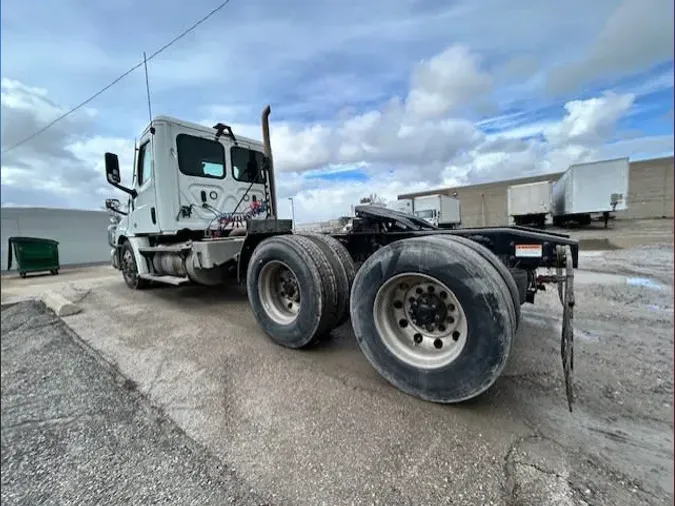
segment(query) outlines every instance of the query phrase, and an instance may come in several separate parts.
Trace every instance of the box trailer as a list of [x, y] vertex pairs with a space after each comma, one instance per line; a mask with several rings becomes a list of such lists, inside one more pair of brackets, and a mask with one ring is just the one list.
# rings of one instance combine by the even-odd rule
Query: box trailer
[[415, 216], [424, 220], [439, 228], [443, 228], [450, 229], [455, 228], [461, 224], [460, 202], [458, 199], [446, 195], [439, 194], [429, 195], [413, 198], [413, 211]]
[[547, 180], [536, 182], [509, 186], [507, 190], [507, 206], [509, 218], [515, 225], [522, 226], [535, 226], [540, 228], [544, 228], [548, 217], [551, 211], [552, 189], [552, 182]]
[[400, 200], [393, 201], [388, 207], [396, 211], [402, 212], [408, 214], [413, 214], [413, 199], [398, 199]]
[[557, 225], [564, 225], [570, 222], [575, 222], [581, 225], [586, 225], [590, 223], [594, 215], [601, 215], [605, 222], [605, 228], [611, 212], [627, 210], [626, 200], [629, 188], [629, 157], [615, 159], [582, 164], [572, 165], [553, 186], [552, 197], [553, 222]]

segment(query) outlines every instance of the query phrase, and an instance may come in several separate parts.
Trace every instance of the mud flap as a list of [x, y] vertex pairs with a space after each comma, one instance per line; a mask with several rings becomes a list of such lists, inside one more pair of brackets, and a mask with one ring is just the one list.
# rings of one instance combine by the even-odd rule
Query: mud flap
[[568, 246], [558, 246], [557, 251], [558, 289], [560, 301], [563, 307], [561, 341], [561, 354], [565, 383], [566, 393], [569, 411], [573, 412], [574, 394], [573, 376], [574, 356], [573, 343], [574, 339], [573, 324], [573, 313], [575, 301], [574, 292], [574, 275], [573, 262], [571, 248]]
[[557, 284], [559, 299], [563, 307], [561, 341], [561, 355], [565, 384], [565, 388], [569, 411], [573, 413], [573, 405], [575, 400], [573, 380], [574, 353], [573, 348], [574, 333], [573, 328], [573, 314], [575, 301], [574, 292], [574, 279], [573, 256], [570, 246], [557, 246], [556, 253], [557, 258], [556, 265], [556, 275], [545, 275], [537, 277], [537, 286], [543, 288], [543, 283], [553, 283]]

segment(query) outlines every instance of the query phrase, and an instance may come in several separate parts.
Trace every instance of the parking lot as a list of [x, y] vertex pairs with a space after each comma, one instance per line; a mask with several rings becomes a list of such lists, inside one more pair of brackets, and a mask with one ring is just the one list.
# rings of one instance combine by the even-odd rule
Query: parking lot
[[573, 413], [567, 412], [560, 360], [560, 307], [555, 290], [539, 294], [535, 305], [523, 306], [523, 319], [507, 370], [485, 396], [458, 406], [435, 405], [404, 395], [384, 381], [361, 355], [348, 323], [323, 344], [303, 352], [277, 347], [257, 328], [246, 299], [234, 288], [158, 287], [143, 291], [129, 291], [118, 272], [107, 266], [65, 270], [57, 277], [3, 278], [2, 303], [41, 295], [46, 290], [57, 290], [78, 304], [83, 311], [63, 319], [82, 341], [135, 384], [140, 394], [174, 422], [206, 454], [223, 463], [248, 489], [271, 504], [448, 504], [487, 505], [668, 504], [672, 502], [673, 284], [672, 221], [617, 225], [618, 230], [578, 232], [589, 244], [609, 238], [612, 249], [587, 248], [581, 255], [576, 279], [575, 338], [575, 373], [578, 399]]

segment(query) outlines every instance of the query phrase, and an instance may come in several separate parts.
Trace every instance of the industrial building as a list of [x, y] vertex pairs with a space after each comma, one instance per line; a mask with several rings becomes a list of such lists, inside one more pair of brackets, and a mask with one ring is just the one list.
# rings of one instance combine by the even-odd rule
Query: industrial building
[[[0, 227], [1, 235], [1, 267], [3, 271], [7, 270], [8, 248], [8, 238], [14, 236], [25, 236], [52, 239], [59, 242], [59, 256], [60, 264], [64, 266], [105, 262], [110, 262], [110, 248], [107, 241], [107, 227], [109, 223], [109, 217], [107, 211], [97, 211], [28, 207], [1, 207], [0, 211], [1, 223]], [[16, 270], [16, 262], [13, 263], [12, 270]]]
[[[673, 218], [674, 156], [660, 158], [630, 162], [629, 177], [629, 191], [627, 199], [628, 210], [616, 213], [616, 219]], [[455, 195], [460, 201], [462, 227], [486, 226], [501, 226], [509, 224], [507, 206], [507, 190], [509, 186], [514, 185], [548, 180], [555, 183], [565, 172], [558, 172], [517, 179], [451, 188], [443, 188], [421, 192], [398, 195], [398, 199], [406, 199], [426, 195], [436, 194]]]

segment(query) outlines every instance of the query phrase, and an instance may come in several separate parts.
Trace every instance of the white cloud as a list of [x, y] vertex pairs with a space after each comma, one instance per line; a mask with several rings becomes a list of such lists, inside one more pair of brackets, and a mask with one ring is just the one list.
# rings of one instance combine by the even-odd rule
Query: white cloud
[[582, 58], [557, 68], [550, 74], [549, 87], [556, 92], [566, 92], [595, 79], [627, 75], [665, 60], [672, 60], [674, 54], [673, 39], [674, 34], [673, 25], [674, 10], [672, 0], [623, 0], [606, 22], [604, 26]]
[[562, 121], [545, 129], [544, 134], [549, 142], [555, 146], [570, 144], [596, 145], [607, 140], [612, 133], [617, 121], [633, 106], [634, 95], [630, 94], [621, 95], [609, 92], [600, 97], [586, 100], [574, 100], [565, 104], [566, 116]]
[[428, 61], [420, 63], [413, 72], [411, 80], [411, 88], [406, 103], [407, 112], [414, 118], [423, 119], [435, 119], [444, 117], [455, 108], [461, 105], [465, 105], [478, 97], [481, 97], [489, 91], [493, 82], [492, 76], [480, 69], [480, 57], [464, 46], [451, 46]]
[[[9, 200], [16, 201], [11, 192], [27, 193], [32, 191], [39, 195], [52, 197], [53, 202], [16, 202], [20, 204], [45, 205], [64, 205], [77, 208], [97, 208], [103, 199], [115, 193], [105, 180], [103, 165], [103, 152], [108, 151], [119, 152], [125, 177], [130, 178], [131, 158], [133, 154], [133, 143], [127, 139], [92, 136], [85, 133], [92, 128], [92, 120], [96, 115], [94, 110], [84, 109], [62, 120], [31, 141], [17, 147], [2, 155], [2, 179], [3, 201], [9, 193]], [[2, 149], [9, 149], [66, 111], [65, 107], [54, 103], [50, 100], [47, 90], [28, 86], [14, 80], [3, 78], [1, 82], [2, 94]]]

